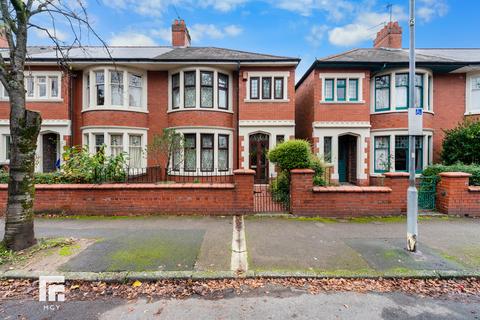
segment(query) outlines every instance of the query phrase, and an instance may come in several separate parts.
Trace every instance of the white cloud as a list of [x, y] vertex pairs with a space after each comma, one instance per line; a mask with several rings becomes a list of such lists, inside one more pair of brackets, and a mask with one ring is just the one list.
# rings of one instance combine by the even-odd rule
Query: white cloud
[[249, 0], [205, 0], [200, 2], [203, 7], [207, 7], [211, 6], [216, 10], [223, 12], [227, 12], [237, 8], [239, 6], [247, 2]]
[[125, 32], [114, 35], [113, 37], [109, 39], [108, 44], [114, 46], [152, 46], [156, 45], [155, 41], [150, 37], [146, 35], [134, 32]]
[[332, 20], [339, 20], [343, 18], [354, 10], [355, 6], [353, 2], [348, 1], [344, 0], [272, 0], [272, 4], [279, 8], [286, 10], [295, 12], [300, 14], [304, 16], [309, 16], [316, 10], [325, 12], [327, 15], [327, 19]]
[[160, 29], [155, 29], [150, 31], [150, 35], [153, 37], [157, 37], [161, 39], [161, 40], [165, 42], [170, 43], [172, 39], [171, 30], [171, 28], [158, 28]]
[[69, 35], [65, 32], [62, 31], [57, 28], [46, 28], [48, 31], [43, 30], [35, 28], [34, 32], [37, 37], [41, 39], [50, 39], [50, 36], [55, 37], [58, 41], [63, 41], [67, 40]]
[[[389, 22], [389, 13], [381, 13], [370, 11], [363, 11], [358, 14], [355, 20], [351, 23], [331, 29], [328, 33], [330, 43], [339, 46], [350, 46], [355, 45], [367, 40], [372, 40], [376, 37], [376, 32], [383, 27], [383, 23]], [[392, 21], [403, 21], [408, 19], [403, 7], [398, 6], [394, 6], [392, 10]]]
[[217, 39], [222, 39], [228, 36], [233, 37], [237, 36], [243, 32], [241, 28], [235, 25], [230, 25], [222, 28], [217, 26], [213, 24], [193, 24], [189, 29], [192, 41], [199, 41], [204, 38]]
[[445, 0], [420, 0], [418, 8], [416, 13], [418, 17], [421, 21], [427, 22], [431, 21], [434, 17], [441, 17], [445, 16], [448, 12], [449, 8]]
[[324, 25], [316, 25], [311, 28], [311, 29], [309, 34], [305, 37], [306, 39], [311, 45], [316, 47], [319, 46], [324, 36], [328, 29], [328, 26]]

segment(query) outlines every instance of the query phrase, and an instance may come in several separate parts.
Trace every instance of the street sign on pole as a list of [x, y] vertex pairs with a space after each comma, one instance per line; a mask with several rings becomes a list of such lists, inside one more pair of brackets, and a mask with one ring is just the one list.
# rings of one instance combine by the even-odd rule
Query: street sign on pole
[[409, 186], [407, 192], [407, 251], [415, 252], [417, 248], [418, 232], [418, 194], [415, 182], [416, 167], [415, 154], [415, 137], [423, 135], [423, 109], [415, 107], [415, 31], [415, 0], [410, 0], [410, 15], [409, 24], [410, 36], [409, 59], [409, 98], [408, 121], [409, 147]]

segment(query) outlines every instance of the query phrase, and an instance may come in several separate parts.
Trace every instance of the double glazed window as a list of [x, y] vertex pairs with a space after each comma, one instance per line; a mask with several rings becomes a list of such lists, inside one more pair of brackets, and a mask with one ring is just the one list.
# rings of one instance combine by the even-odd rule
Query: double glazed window
[[[409, 167], [409, 136], [395, 136], [395, 171], [408, 171]], [[419, 136], [415, 138], [415, 170], [418, 172], [423, 170], [423, 136]]]
[[218, 137], [218, 170], [220, 171], [224, 171], [228, 170], [229, 166], [229, 136], [227, 135], [223, 135], [219, 134]]
[[[61, 77], [60, 73], [52, 75], [38, 73], [33, 73], [25, 76], [24, 81], [25, 88], [26, 92], [26, 96], [27, 100], [36, 99], [43, 99], [47, 100], [52, 99], [56, 99], [60, 98], [60, 81]], [[8, 94], [5, 89], [2, 98], [8, 98]]]
[[265, 76], [261, 77], [259, 76], [249, 77], [249, 99], [254, 100], [282, 100], [286, 99], [285, 92], [285, 77], [269, 77]]
[[95, 149], [94, 147], [95, 152], [97, 152], [101, 151], [102, 147], [103, 147], [105, 142], [104, 135], [105, 134], [95, 134]]
[[10, 160], [11, 154], [11, 139], [10, 135], [6, 135], [4, 136], [5, 150], [5, 160]]
[[122, 153], [123, 151], [123, 134], [112, 134], [110, 135], [110, 139], [111, 147], [110, 145], [111, 151], [110, 149], [112, 157], [113, 156], [116, 156]]
[[143, 92], [144, 80], [141, 74], [117, 68], [118, 69], [98, 69], [91, 71], [87, 71], [85, 78], [85, 86], [86, 90], [85, 97], [85, 107], [103, 107], [126, 108], [132, 108], [139, 109], [144, 105]]
[[480, 76], [475, 76], [470, 78], [470, 96], [469, 111], [477, 113], [480, 112]]
[[324, 80], [324, 92], [323, 96], [325, 101], [329, 102], [336, 101], [340, 102], [353, 101], [359, 101], [359, 78], [336, 78], [338, 79], [329, 78]]
[[187, 171], [196, 171], [196, 134], [185, 134], [184, 137], [184, 170]]
[[230, 79], [229, 75], [215, 71], [197, 69], [192, 70], [187, 70], [172, 74], [170, 78], [171, 88], [171, 109], [173, 110], [198, 108], [228, 110], [230, 106], [230, 95], [229, 91], [230, 85]]
[[323, 153], [324, 161], [327, 163], [331, 163], [332, 161], [332, 137], [328, 136], [324, 138]]
[[214, 135], [212, 134], [201, 134], [201, 171], [206, 172], [213, 171], [214, 167]]
[[375, 111], [382, 111], [390, 109], [390, 75], [385, 75], [383, 76], [375, 77]]
[[384, 172], [389, 171], [391, 167], [390, 150], [390, 136], [377, 136], [374, 140], [374, 157], [375, 161], [374, 166], [374, 172]]
[[142, 166], [142, 136], [140, 135], [133, 134], [129, 135], [129, 167], [132, 168], [141, 168]]

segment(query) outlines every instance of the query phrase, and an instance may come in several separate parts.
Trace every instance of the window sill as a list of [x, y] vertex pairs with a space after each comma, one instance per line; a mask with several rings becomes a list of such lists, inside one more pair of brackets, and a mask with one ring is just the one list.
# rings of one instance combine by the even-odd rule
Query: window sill
[[244, 99], [244, 102], [247, 103], [286, 103], [290, 102], [290, 99]]
[[[387, 172], [380, 173], [378, 172], [370, 173], [370, 177], [380, 178], [381, 177], [385, 177], [384, 174], [385, 173], [391, 172], [394, 173], [402, 172], [406, 172], [409, 173], [406, 171], [385, 171]], [[415, 175], [416, 177], [420, 177], [422, 174], [420, 173], [416, 173]]]
[[480, 110], [478, 111], [469, 111], [464, 113], [465, 116], [474, 115], [480, 115]]
[[[26, 101], [26, 103], [36, 102], [55, 103], [63, 102], [64, 100], [61, 98], [36, 98], [30, 99], [32, 98], [27, 98]], [[5, 98], [1, 98], [0, 101], [3, 102], [9, 102], [10, 100]]]
[[123, 111], [130, 112], [145, 113], [149, 113], [148, 110], [141, 108], [130, 108], [112, 107], [91, 107], [87, 108], [83, 108], [81, 112], [84, 113], [84, 112], [97, 111]]
[[355, 105], [359, 104], [363, 104], [366, 102], [362, 100], [360, 101], [320, 101], [320, 104], [327, 104], [325, 105], [334, 104], [351, 104]]
[[[408, 109], [400, 109], [398, 110], [394, 110], [376, 111], [372, 112], [371, 115], [381, 114], [398, 113], [408, 113]], [[434, 115], [435, 113], [433, 111], [427, 110], [423, 110], [423, 113], [431, 114]]]
[[216, 112], [220, 112], [233, 114], [233, 111], [231, 110], [224, 110], [216, 108], [181, 108], [177, 109], [170, 109], [166, 112], [169, 113], [183, 112], [194, 111], [199, 111]]

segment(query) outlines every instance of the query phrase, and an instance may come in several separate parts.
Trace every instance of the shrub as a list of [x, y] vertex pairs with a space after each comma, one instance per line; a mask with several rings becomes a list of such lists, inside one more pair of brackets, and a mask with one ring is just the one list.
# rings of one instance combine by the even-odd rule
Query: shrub
[[303, 140], [290, 140], [282, 143], [278, 145], [268, 153], [268, 158], [279, 167], [281, 171], [289, 171], [293, 169], [309, 168], [311, 163], [311, 154], [310, 145], [307, 141]]
[[480, 163], [480, 122], [466, 122], [453, 129], [445, 131], [446, 135], [443, 144], [441, 156], [444, 163], [450, 165], [460, 162], [466, 164]]
[[271, 190], [274, 200], [280, 202], [288, 202], [289, 198], [290, 180], [289, 175], [285, 172], [280, 172], [276, 178], [272, 181], [271, 186]]
[[436, 164], [428, 167], [421, 173], [425, 176], [437, 176], [443, 172], [463, 172], [473, 174], [470, 178], [470, 184], [473, 185], [480, 186], [480, 165], [466, 165], [458, 163], [459, 164], [449, 165]]

